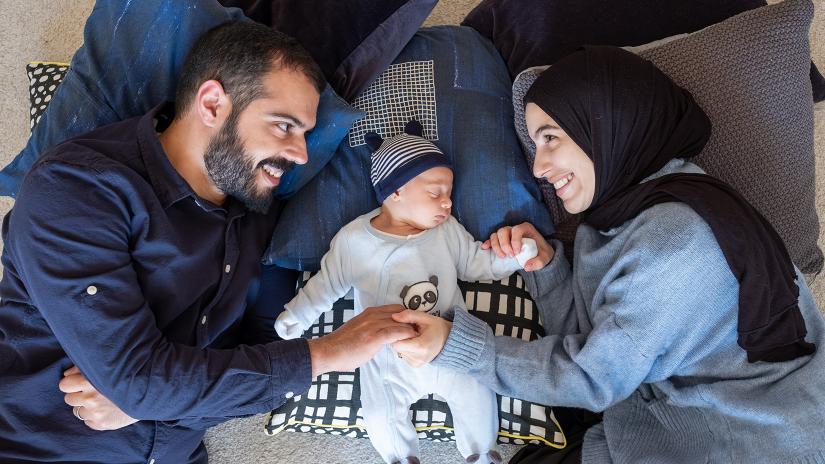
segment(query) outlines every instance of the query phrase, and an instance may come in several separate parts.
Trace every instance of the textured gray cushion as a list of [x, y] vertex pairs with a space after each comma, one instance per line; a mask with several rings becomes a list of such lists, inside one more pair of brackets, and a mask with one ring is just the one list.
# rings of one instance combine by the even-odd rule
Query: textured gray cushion
[[[822, 268], [823, 256], [817, 245], [819, 226], [815, 205], [815, 162], [813, 132], [814, 122], [809, 75], [810, 63], [808, 32], [813, 14], [813, 3], [809, 0], [786, 0], [781, 3], [748, 11], [700, 31], [650, 47], [641, 47], [635, 51], [652, 62], [681, 86], [690, 91], [709, 117], [713, 126], [712, 136], [702, 153], [693, 160], [710, 174], [728, 182], [747, 198], [772, 224], [787, 245], [794, 263], [805, 273], [816, 273]], [[535, 147], [529, 139], [524, 122], [523, 96], [543, 68], [530, 68], [519, 75], [514, 84], [515, 123], [530, 166], [534, 159]], [[572, 240], [571, 230], [576, 221], [562, 209], [551, 185], [542, 181], [542, 192], [563, 240]]]

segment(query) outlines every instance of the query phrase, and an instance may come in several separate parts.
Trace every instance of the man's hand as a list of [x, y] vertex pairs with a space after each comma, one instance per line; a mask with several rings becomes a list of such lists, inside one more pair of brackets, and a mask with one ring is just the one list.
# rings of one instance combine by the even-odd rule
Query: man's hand
[[59, 389], [66, 394], [63, 401], [74, 408], [73, 413], [89, 427], [95, 430], [113, 430], [123, 428], [138, 421], [126, 414], [95, 389], [75, 365], [63, 373], [64, 377], [59, 383]]
[[396, 353], [409, 364], [414, 367], [419, 367], [432, 361], [442, 350], [446, 342], [452, 327], [452, 323], [444, 319], [420, 311], [408, 310], [392, 316], [398, 322], [408, 323], [416, 327], [420, 335], [415, 338], [406, 339], [396, 342], [392, 346]]
[[419, 335], [414, 327], [408, 324], [395, 321], [391, 315], [405, 310], [401, 305], [386, 305], [366, 309], [360, 314], [351, 319], [335, 331], [325, 336], [308, 341], [310, 351], [313, 377], [332, 371], [349, 371], [361, 366], [374, 356], [384, 345]]
[[524, 271], [535, 271], [541, 269], [551, 261], [554, 255], [554, 251], [552, 247], [531, 223], [525, 222], [514, 227], [506, 226], [501, 228], [482, 244], [482, 249], [492, 249], [500, 258], [504, 258], [505, 256], [514, 257], [521, 252], [522, 238], [527, 237], [535, 240], [538, 251], [537, 256], [527, 261], [523, 267]]

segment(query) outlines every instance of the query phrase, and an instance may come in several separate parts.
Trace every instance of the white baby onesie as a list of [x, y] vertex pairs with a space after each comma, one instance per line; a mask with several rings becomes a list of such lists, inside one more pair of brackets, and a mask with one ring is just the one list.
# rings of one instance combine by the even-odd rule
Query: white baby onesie
[[[340, 298], [354, 288], [354, 305], [356, 314], [369, 307], [387, 304], [402, 304], [409, 309], [421, 310], [436, 315], [447, 309], [467, 310], [456, 281], [499, 280], [510, 275], [536, 253], [535, 242], [527, 238], [518, 258], [499, 258], [490, 250], [482, 250], [479, 243], [451, 216], [440, 226], [410, 237], [397, 237], [373, 228], [369, 221], [381, 211], [377, 209], [350, 222], [333, 238], [329, 252], [323, 257], [320, 269], [288, 304], [276, 323], [276, 331], [284, 338], [297, 338]], [[397, 357], [388, 346], [360, 369], [362, 410], [371, 442], [385, 462], [392, 463], [419, 456], [417, 434], [409, 418], [409, 406], [427, 393], [437, 393], [448, 402], [454, 420], [457, 449], [466, 458], [475, 454], [480, 456], [479, 463], [484, 463], [488, 452], [494, 448], [498, 426], [496, 395], [470, 377], [430, 365], [413, 368]]]

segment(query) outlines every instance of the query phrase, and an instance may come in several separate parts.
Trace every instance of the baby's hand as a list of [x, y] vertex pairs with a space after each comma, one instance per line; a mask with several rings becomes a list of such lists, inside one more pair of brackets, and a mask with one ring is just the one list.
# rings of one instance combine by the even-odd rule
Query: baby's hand
[[294, 316], [293, 312], [285, 309], [278, 317], [274, 325], [275, 330], [280, 337], [285, 340], [299, 338], [305, 330], [300, 321]]
[[[530, 272], [541, 269], [552, 260], [554, 253], [553, 248], [535, 228], [532, 224], [526, 222], [513, 227], [507, 226], [501, 228], [490, 236], [490, 239], [482, 243], [481, 249], [492, 249], [494, 253], [501, 258], [508, 257], [516, 257], [524, 270]], [[530, 245], [528, 240], [532, 242]]]

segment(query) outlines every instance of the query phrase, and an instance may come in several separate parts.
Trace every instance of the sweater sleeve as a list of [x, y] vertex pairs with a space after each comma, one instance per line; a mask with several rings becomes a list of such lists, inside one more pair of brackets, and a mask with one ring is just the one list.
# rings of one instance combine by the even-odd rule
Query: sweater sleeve
[[448, 225], [449, 238], [457, 268], [457, 274], [460, 279], [465, 281], [500, 280], [510, 275], [521, 268], [516, 258], [499, 258], [491, 249], [485, 250], [481, 248], [481, 242], [477, 241], [455, 218], [450, 217]]
[[541, 318], [540, 322], [546, 334], [572, 334], [580, 332], [578, 319], [573, 303], [573, 288], [571, 268], [565, 256], [563, 244], [557, 240], [550, 240], [550, 244], [554, 249], [554, 256], [550, 263], [541, 270], [531, 272], [519, 271], [538, 310]]
[[[735, 281], [707, 224], [696, 216], [682, 213], [663, 218], [674, 220], [666, 227], [656, 220], [637, 226], [613, 264], [604, 276], [593, 276], [586, 284], [598, 289], [585, 301], [581, 292], [573, 292], [572, 307], [593, 328], [585, 333], [551, 333], [541, 339], [529, 342], [514, 338], [495, 336], [485, 323], [457, 310], [445, 348], [434, 362], [470, 374], [499, 393], [545, 404], [577, 407], [600, 411], [626, 398], [644, 382], [652, 382], [670, 377], [680, 366], [713, 349], [707, 346], [708, 333], [715, 330], [726, 318], [735, 317], [730, 310], [737, 297]], [[548, 294], [539, 289], [539, 299], [549, 308]], [[586, 276], [587, 269], [583, 269], [574, 283]]]

